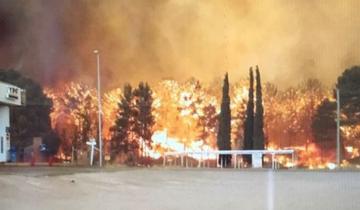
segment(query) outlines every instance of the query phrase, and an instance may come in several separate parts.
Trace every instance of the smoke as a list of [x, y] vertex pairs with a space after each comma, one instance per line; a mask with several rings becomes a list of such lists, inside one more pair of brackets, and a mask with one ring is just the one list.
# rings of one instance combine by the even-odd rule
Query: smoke
[[360, 26], [359, 1], [355, 0], [344, 1], [330, 0], [306, 1], [276, 0], [272, 1], [240, 0], [200, 0], [196, 1], [186, 0], [79, 0], [75, 1], [37, 0], [30, 1], [20, 0], [5, 0], [0, 2], [0, 68], [14, 68], [46, 85], [59, 85], [70, 80], [83, 81], [93, 84], [96, 73], [94, 49], [99, 49], [101, 54], [102, 83], [108, 88], [118, 86], [125, 82], [137, 82], [141, 80], [156, 82], [163, 78], [171, 78], [183, 80], [193, 76], [204, 81], [211, 81], [229, 71], [231, 80], [236, 80], [247, 76], [249, 66], [259, 65], [265, 81], [273, 82], [285, 87], [310, 77], [318, 78], [326, 84], [333, 84], [336, 78], [345, 68], [360, 63], [360, 42], [358, 38]]

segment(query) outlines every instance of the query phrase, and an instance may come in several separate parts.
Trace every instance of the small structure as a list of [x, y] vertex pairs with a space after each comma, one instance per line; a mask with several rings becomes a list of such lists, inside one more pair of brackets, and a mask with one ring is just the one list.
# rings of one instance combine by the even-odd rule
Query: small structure
[[10, 147], [10, 106], [20, 106], [25, 105], [25, 90], [13, 85], [4, 82], [0, 82], [0, 162], [5, 162], [10, 160], [10, 153], [9, 155]]
[[[165, 152], [163, 156], [163, 166], [165, 167], [167, 162], [167, 158], [172, 156], [181, 158], [181, 166], [184, 166], [184, 157], [186, 162], [185, 166], [188, 167], [188, 157], [200, 156], [200, 159], [198, 161], [198, 166], [201, 167], [202, 163], [206, 164], [211, 159], [215, 156], [216, 160], [216, 163], [218, 163], [219, 155], [232, 155], [233, 165], [234, 168], [240, 168], [239, 162], [237, 158], [239, 154], [240, 155], [251, 155], [253, 159], [252, 168], [262, 168], [263, 166], [262, 162], [264, 155], [271, 155], [271, 169], [278, 169], [277, 163], [275, 157], [277, 155], [291, 155], [291, 159], [292, 167], [296, 167], [296, 160], [295, 151], [291, 149], [286, 150], [232, 150], [210, 151], [196, 151], [174, 152]], [[226, 167], [226, 163], [222, 163], [218, 166], [222, 168]]]

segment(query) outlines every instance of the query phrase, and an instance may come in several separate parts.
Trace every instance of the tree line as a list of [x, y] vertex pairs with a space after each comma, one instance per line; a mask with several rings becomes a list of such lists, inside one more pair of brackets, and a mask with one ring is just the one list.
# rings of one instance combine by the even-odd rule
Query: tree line
[[[155, 87], [155, 93], [147, 83], [141, 82], [134, 90], [130, 85], [126, 85], [121, 93], [117, 93], [119, 99], [112, 115], [117, 115], [112, 118], [108, 131], [111, 144], [108, 150], [113, 159], [124, 154], [131, 160], [137, 161], [147, 156], [152, 145], [151, 140], [154, 130], [167, 128], [169, 133], [177, 133], [185, 148], [191, 139], [203, 139], [204, 144], [216, 146], [221, 150], [227, 150], [232, 148], [257, 149], [264, 148], [279, 137], [286, 139], [290, 142], [279, 142], [284, 145], [292, 145], [302, 139], [307, 139], [316, 143], [325, 150], [330, 150], [334, 148], [336, 125], [334, 120], [336, 106], [334, 93], [329, 95], [323, 94], [324, 88], [318, 80], [310, 79], [297, 88], [291, 88], [281, 92], [273, 85], [268, 83], [261, 85], [259, 68], [255, 67], [255, 77], [251, 68], [249, 72], [248, 93], [247, 98], [237, 101], [236, 94], [236, 85], [230, 85], [227, 73], [223, 82], [221, 106], [217, 107], [216, 98], [219, 93], [217, 86], [205, 88], [196, 80], [191, 80], [186, 87], [191, 89], [184, 90], [174, 82], [164, 81], [160, 87]], [[24, 77], [14, 70], [0, 70], [0, 81], [11, 83], [27, 90], [27, 107], [11, 107], [11, 144], [20, 150], [31, 144], [33, 136], [43, 136], [55, 154], [58, 147], [65, 153], [70, 154], [72, 149], [87, 150], [86, 143], [90, 136], [97, 138], [96, 117], [97, 107], [91, 89], [85, 86], [81, 86], [63, 91], [62, 95], [55, 100], [50, 94], [44, 94], [43, 88], [31, 79]], [[359, 101], [360, 67], [355, 66], [346, 70], [338, 79], [336, 86], [340, 91], [342, 116], [341, 121], [342, 128], [343, 148], [348, 144], [358, 146], [357, 136], [359, 136]], [[228, 163], [231, 157], [224, 156], [219, 160]], [[60, 127], [64, 121], [69, 122], [70, 126]], [[183, 123], [188, 126], [172, 126], [176, 123]], [[351, 130], [351, 135], [343, 132]], [[52, 117], [55, 113], [59, 114], [56, 118]], [[282, 126], [287, 126], [282, 129], [275, 129]], [[54, 131], [51, 127], [51, 120], [53, 124]], [[177, 104], [170, 104], [175, 100]], [[159, 118], [158, 113], [162, 114]]]
[[153, 127], [155, 122], [152, 110], [153, 97], [152, 96], [152, 91], [147, 83], [140, 82], [137, 88], [133, 89], [130, 84], [125, 85], [124, 88], [123, 94], [118, 105], [118, 109], [116, 117], [115, 124], [111, 129], [111, 155], [113, 160], [120, 154], [126, 154], [126, 162], [133, 164], [142, 158], [148, 158], [148, 153], [152, 148], [152, 141]]

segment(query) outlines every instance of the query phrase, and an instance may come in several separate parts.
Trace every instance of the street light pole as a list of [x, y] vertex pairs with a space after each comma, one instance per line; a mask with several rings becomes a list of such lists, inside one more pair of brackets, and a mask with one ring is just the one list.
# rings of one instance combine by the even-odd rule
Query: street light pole
[[336, 145], [337, 163], [337, 167], [339, 168], [341, 163], [340, 156], [340, 95], [338, 87], [336, 90], [337, 112], [337, 121], [336, 119], [337, 124], [337, 128]]
[[102, 148], [102, 115], [101, 96], [101, 91], [100, 86], [101, 88], [100, 79], [100, 54], [98, 50], [95, 50], [93, 51], [96, 56], [97, 64], [97, 89], [98, 107], [98, 129], [99, 147], [99, 164], [101, 168], [102, 166], [102, 161], [103, 157], [102, 152], [103, 151]]

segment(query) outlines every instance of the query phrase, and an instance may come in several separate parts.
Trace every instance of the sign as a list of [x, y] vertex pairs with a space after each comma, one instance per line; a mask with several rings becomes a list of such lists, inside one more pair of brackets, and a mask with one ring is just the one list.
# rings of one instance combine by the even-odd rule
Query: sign
[[252, 167], [255, 168], [262, 168], [262, 153], [253, 153], [252, 156]]
[[14, 87], [8, 87], [8, 89], [7, 98], [11, 100], [18, 100], [20, 97], [20, 90], [18, 88]]
[[96, 144], [96, 140], [92, 138], [93, 139], [91, 139], [85, 143], [88, 145], [91, 146], [95, 146]]
[[26, 91], [16, 86], [6, 83], [0, 81], [0, 104], [8, 105], [12, 105], [19, 106], [25, 105]]
[[90, 159], [90, 163], [91, 167], [93, 165], [94, 155], [94, 151], [96, 143], [96, 140], [94, 138], [90, 138], [92, 139], [88, 139], [90, 140], [85, 143], [90, 146], [91, 146], [91, 152]]

